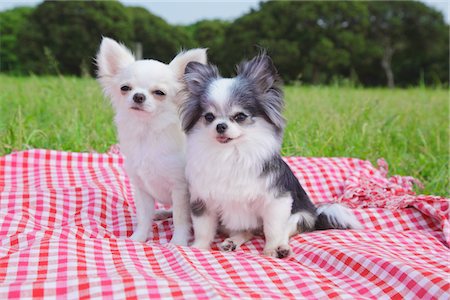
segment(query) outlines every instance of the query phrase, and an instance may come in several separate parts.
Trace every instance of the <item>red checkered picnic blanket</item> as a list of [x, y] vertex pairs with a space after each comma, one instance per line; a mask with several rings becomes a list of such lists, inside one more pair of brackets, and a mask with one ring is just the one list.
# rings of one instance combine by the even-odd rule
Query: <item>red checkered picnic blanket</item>
[[349, 158], [313, 158], [293, 157], [285, 158], [315, 203], [337, 201], [352, 205], [358, 218], [365, 226], [364, 230], [330, 230], [299, 234], [291, 239], [293, 255], [283, 260], [266, 257], [261, 254], [264, 242], [262, 238], [255, 238], [233, 253], [224, 253], [217, 250], [217, 245], [223, 237], [217, 237], [212, 251], [206, 251], [167, 244], [172, 235], [172, 218], [156, 221], [153, 227], [153, 238], [146, 243], [133, 242], [128, 238], [135, 222], [135, 208], [127, 177], [122, 167], [123, 159], [120, 154], [74, 153], [44, 150], [31, 150], [0, 157], [0, 299], [25, 297], [50, 298], [206, 298], [292, 298], [348, 298], [352, 299], [417, 298], [449, 298], [449, 200], [431, 196], [415, 196], [411, 189], [413, 179], [406, 177], [386, 177], [386, 164], [381, 160], [379, 170], [366, 161]]

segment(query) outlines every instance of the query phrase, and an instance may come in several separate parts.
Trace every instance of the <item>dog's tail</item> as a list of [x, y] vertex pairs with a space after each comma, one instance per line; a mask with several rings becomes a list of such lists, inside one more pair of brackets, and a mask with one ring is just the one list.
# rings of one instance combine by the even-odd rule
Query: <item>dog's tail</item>
[[316, 213], [317, 211], [317, 218], [315, 224], [315, 230], [338, 229], [362, 229], [363, 227], [350, 209], [340, 204], [334, 203], [332, 204], [326, 204], [318, 207]]

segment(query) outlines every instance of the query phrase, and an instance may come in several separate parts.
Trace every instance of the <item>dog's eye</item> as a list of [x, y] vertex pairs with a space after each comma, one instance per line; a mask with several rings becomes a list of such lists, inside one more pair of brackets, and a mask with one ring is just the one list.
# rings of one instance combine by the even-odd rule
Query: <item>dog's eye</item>
[[156, 90], [152, 92], [154, 95], [161, 96], [165, 96], [166, 95], [163, 91], [159, 90]]
[[131, 87], [126, 85], [122, 86], [120, 89], [122, 90], [120, 91], [126, 92], [131, 90]]
[[248, 116], [246, 114], [242, 113], [237, 113], [239, 114], [236, 114], [233, 118], [235, 121], [239, 123], [245, 121]]
[[212, 123], [210, 122], [214, 121], [215, 117], [212, 113], [208, 113], [204, 115], [205, 120], [209, 123]]

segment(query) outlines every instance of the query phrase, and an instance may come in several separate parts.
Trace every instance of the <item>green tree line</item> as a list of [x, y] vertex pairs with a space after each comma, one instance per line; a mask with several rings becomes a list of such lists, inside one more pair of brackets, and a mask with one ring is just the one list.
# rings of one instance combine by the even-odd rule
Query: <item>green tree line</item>
[[405, 86], [421, 84], [449, 86], [449, 28], [441, 13], [418, 1], [306, 1], [272, 1], [260, 3], [259, 8], [251, 11], [231, 22], [216, 20], [204, 20], [188, 26], [173, 26], [142, 7], [127, 7], [117, 1], [45, 1], [34, 8], [14, 8], [0, 13], [0, 72], [14, 74], [46, 74], [95, 75], [94, 58], [102, 36], [107, 36], [118, 40], [132, 49], [141, 51], [144, 58], [152, 58], [167, 62], [182, 48], [209, 47], [209, 60], [218, 65], [225, 75], [233, 74], [235, 66], [241, 60], [252, 56], [263, 48], [271, 55], [284, 81], [314, 84], [328, 84], [336, 82], [347, 82], [370, 86]]

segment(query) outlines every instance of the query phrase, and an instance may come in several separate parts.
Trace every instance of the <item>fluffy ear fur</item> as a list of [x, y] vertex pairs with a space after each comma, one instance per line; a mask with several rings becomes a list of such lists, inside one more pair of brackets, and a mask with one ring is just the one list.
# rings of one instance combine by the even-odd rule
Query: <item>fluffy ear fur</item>
[[114, 40], [103, 36], [99, 51], [96, 58], [98, 80], [102, 87], [106, 96], [111, 96], [112, 90], [114, 77], [119, 71], [121, 69], [131, 64], [135, 61], [135, 57], [133, 55], [130, 50], [123, 45], [118, 43]]
[[100, 47], [100, 49], [97, 55], [96, 60], [98, 68], [98, 77], [108, 77], [115, 76], [121, 68], [123, 68], [129, 65], [135, 61], [135, 57], [133, 55], [130, 50], [123, 45], [118, 43], [114, 40], [106, 37], [103, 37]]
[[255, 85], [257, 91], [260, 95], [260, 104], [268, 119], [277, 129], [278, 131], [282, 131], [284, 129], [285, 121], [282, 114], [284, 106], [283, 94], [280, 85], [280, 80], [276, 69], [270, 57], [263, 52], [249, 61], [242, 62], [237, 68], [238, 76], [239, 77], [249, 81], [254, 87]]
[[186, 65], [184, 75], [184, 79], [188, 92], [196, 97], [200, 97], [205, 91], [207, 87], [209, 82], [220, 77], [219, 72], [216, 66], [212, 65], [208, 65], [202, 64], [195, 62], [191, 62]]
[[176, 74], [179, 79], [183, 77], [186, 67], [189, 62], [197, 62], [203, 64], [207, 64], [207, 49], [203, 48], [198, 48], [196, 49], [192, 49], [187, 51], [183, 51], [178, 54], [169, 64], [169, 65]]
[[187, 64], [185, 71], [184, 80], [186, 87], [186, 91], [188, 95], [187, 100], [181, 104], [181, 114], [182, 126], [187, 134], [195, 125], [201, 116], [202, 112], [201, 106], [202, 96], [206, 92], [209, 82], [220, 77], [217, 67], [211, 65], [207, 65], [196, 62], [191, 62]]
[[180, 109], [180, 114], [182, 125], [183, 130], [188, 134], [202, 116], [202, 111], [201, 106], [200, 99], [191, 97], [189, 97], [186, 101], [182, 102]]
[[263, 52], [249, 61], [244, 61], [238, 65], [237, 70], [238, 76], [242, 77], [247, 79], [256, 85], [260, 92], [264, 93], [269, 89], [273, 87], [275, 83], [279, 80], [277, 71], [271, 59], [267, 54]]

